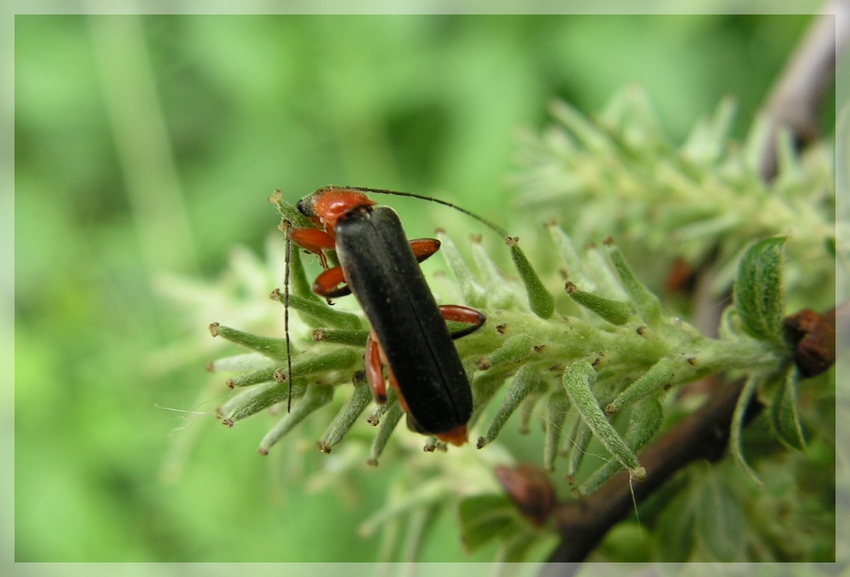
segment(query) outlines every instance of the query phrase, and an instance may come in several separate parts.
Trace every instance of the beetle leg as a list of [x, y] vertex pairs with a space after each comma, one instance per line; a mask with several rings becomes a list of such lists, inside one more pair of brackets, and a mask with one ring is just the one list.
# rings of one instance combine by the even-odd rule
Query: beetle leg
[[[387, 398], [386, 387], [386, 383], [383, 373], [383, 366], [386, 362], [382, 348], [374, 333], [375, 332], [371, 332], [367, 340], [366, 349], [366, 369], [367, 379], [372, 389], [373, 396], [379, 404], [385, 403]], [[390, 386], [396, 391], [397, 398], [404, 412], [409, 415], [407, 404], [402, 393], [392, 369], [387, 364], [387, 369]], [[424, 432], [417, 428], [417, 432]]]
[[327, 259], [323, 251], [335, 248], [335, 241], [333, 236], [327, 232], [319, 229], [308, 228], [290, 229], [290, 237], [294, 243], [308, 251], [318, 255], [323, 268], [328, 269]]
[[[404, 412], [409, 415], [408, 407], [405, 399], [398, 384], [395, 376], [393, 372], [391, 367], [388, 366], [388, 374], [390, 385], [396, 392], [398, 401], [400, 404]], [[419, 432], [423, 432], [418, 429], [417, 430]]]
[[332, 249], [336, 246], [333, 236], [323, 230], [312, 228], [293, 228], [290, 232], [290, 236], [295, 243], [307, 250], [314, 253], [318, 253], [325, 249]]
[[421, 263], [438, 251], [441, 245], [440, 241], [438, 239], [425, 238], [419, 239], [410, 240], [409, 243], [417, 261]]
[[483, 326], [486, 320], [486, 316], [478, 310], [460, 305], [441, 305], [439, 308], [444, 319], [469, 324], [470, 326], [451, 333], [451, 338], [454, 340], [470, 334], [474, 332]]
[[342, 297], [351, 294], [351, 289], [345, 284], [345, 279], [343, 271], [341, 267], [337, 266], [326, 270], [317, 276], [312, 287], [314, 292], [318, 295], [327, 299]]
[[365, 369], [368, 382], [372, 391], [373, 397], [376, 402], [380, 404], [385, 403], [387, 399], [386, 384], [383, 373], [383, 365], [381, 355], [380, 345], [373, 331], [367, 339], [365, 355]]

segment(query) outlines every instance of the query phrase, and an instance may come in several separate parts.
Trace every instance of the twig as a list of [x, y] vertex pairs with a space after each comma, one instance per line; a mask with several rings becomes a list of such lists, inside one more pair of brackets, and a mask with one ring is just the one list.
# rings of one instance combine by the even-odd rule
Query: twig
[[813, 24], [772, 89], [765, 107], [770, 132], [760, 163], [760, 171], [766, 182], [775, 177], [777, 169], [776, 148], [776, 134], [782, 127], [789, 130], [800, 149], [818, 138], [817, 114], [827, 89], [833, 85], [838, 56], [842, 55], [850, 39], [850, 2], [846, 0], [833, 0]]

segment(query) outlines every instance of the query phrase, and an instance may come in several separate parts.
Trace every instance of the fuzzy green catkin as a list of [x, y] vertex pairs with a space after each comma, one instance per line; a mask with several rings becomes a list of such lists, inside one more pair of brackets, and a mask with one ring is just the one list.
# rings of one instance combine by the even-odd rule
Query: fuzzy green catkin
[[473, 412], [469, 422], [470, 429], [475, 425], [490, 401], [505, 381], [514, 371], [514, 365], [500, 365], [484, 371], [478, 372], [475, 376], [472, 384], [473, 394]]
[[472, 307], [484, 307], [487, 302], [487, 295], [483, 288], [477, 283], [457, 247], [448, 235], [441, 229], [435, 233], [440, 241], [441, 252], [448, 266], [460, 287], [463, 298], [466, 304]]
[[553, 222], [547, 223], [547, 228], [561, 258], [566, 266], [567, 278], [584, 291], [596, 292], [596, 284], [585, 275], [581, 261], [570, 238], [561, 227]]
[[580, 111], [563, 101], [558, 100], [553, 102], [550, 108], [552, 115], [563, 123], [588, 150], [601, 154], [609, 151], [611, 147], [609, 137], [591, 122]]
[[362, 357], [356, 350], [348, 348], [335, 348], [319, 354], [313, 354], [303, 353], [293, 360], [292, 367], [292, 371], [293, 377], [303, 377], [334, 370], [344, 370], [352, 368], [360, 361]]
[[539, 317], [545, 319], [551, 317], [554, 311], [554, 297], [545, 287], [531, 264], [518, 245], [519, 238], [515, 237], [508, 237], [505, 242], [510, 249], [512, 259], [516, 269], [525, 287], [528, 298], [529, 306], [532, 312]]
[[615, 413], [636, 400], [659, 391], [671, 382], [677, 370], [682, 364], [688, 362], [677, 357], [664, 357], [655, 364], [643, 375], [625, 389], [606, 406], [605, 411], [610, 414]]
[[311, 337], [313, 341], [345, 345], [359, 347], [365, 347], [370, 332], [363, 330], [352, 330], [338, 329], [318, 328], [313, 330]]
[[593, 438], [592, 431], [583, 420], [580, 419], [575, 422], [572, 433], [569, 437], [567, 468], [565, 474], [567, 481], [572, 484], [573, 483], [582, 464], [584, 458], [587, 454], [588, 447]]
[[566, 291], [570, 298], [583, 307], [593, 312], [601, 318], [610, 323], [616, 326], [621, 326], [627, 323], [631, 315], [629, 303], [610, 299], [580, 289], [573, 282], [568, 281], [565, 286]]
[[290, 260], [289, 264], [290, 270], [290, 295], [295, 295], [321, 304], [324, 300], [312, 290], [312, 283], [307, 277], [303, 263], [301, 250], [290, 242]]
[[546, 426], [543, 463], [546, 470], [551, 471], [555, 470], [554, 462], [557, 455], [565, 421], [569, 407], [569, 399], [566, 393], [562, 388], [549, 395], [546, 405]]
[[276, 205], [278, 211], [282, 218], [290, 222], [295, 226], [299, 228], [310, 228], [314, 226], [310, 222], [295, 206], [284, 200], [281, 190], [275, 190], [269, 198], [269, 202]]
[[[354, 330], [361, 329], [361, 319], [355, 314], [333, 309], [325, 304], [308, 299], [294, 294], [289, 294], [289, 305], [291, 309], [298, 311], [304, 315], [309, 324], [334, 327], [339, 329]], [[285, 305], [285, 295], [276, 289], [269, 294], [271, 299]]]
[[530, 431], [530, 426], [531, 420], [535, 413], [536, 406], [546, 389], [546, 387], [542, 380], [540, 380], [537, 387], [533, 388], [526, 397], [520, 404], [519, 409], [519, 432], [522, 434], [528, 434]]
[[286, 344], [285, 339], [274, 338], [258, 336], [225, 326], [215, 322], [209, 325], [210, 334], [214, 337], [220, 336], [229, 341], [260, 353], [275, 360], [286, 360]]
[[587, 249], [585, 256], [585, 264], [584, 269], [587, 275], [593, 279], [597, 287], [594, 293], [609, 299], [621, 301], [625, 301], [629, 300], [629, 296], [627, 292], [621, 284], [617, 275], [611, 266], [610, 261], [600, 248], [599, 246], [594, 244]]
[[[217, 409], [217, 413], [225, 424], [230, 425], [288, 399], [290, 394], [288, 385], [275, 382], [270, 382], [249, 387], [231, 398]], [[292, 397], [297, 398], [304, 394], [304, 380], [294, 381], [292, 388]]]
[[371, 415], [367, 418], [367, 422], [373, 426], [378, 426], [382, 419], [397, 402], [397, 394], [394, 388], [390, 388], [386, 390], [387, 397], [385, 402], [377, 405]]
[[479, 360], [477, 364], [479, 369], [486, 370], [491, 367], [506, 364], [514, 364], [522, 361], [529, 357], [533, 351], [533, 342], [531, 337], [526, 334], [519, 334], [509, 338], [497, 349]]
[[[647, 399], [635, 405], [627, 430], [623, 438], [627, 446], [636, 453], [645, 446], [659, 428], [663, 420], [663, 411], [660, 403], [654, 399]], [[594, 472], [581, 486], [576, 489], [576, 494], [585, 495], [593, 492], [620, 470], [621, 464], [616, 461], [610, 461]]]
[[342, 440], [365, 409], [372, 399], [371, 389], [364, 377], [363, 379], [356, 379], [354, 383], [354, 392], [348, 404], [337, 415], [334, 420], [329, 426], [326, 432], [318, 442], [318, 446], [321, 451], [325, 453], [330, 453], [332, 448]]
[[596, 374], [591, 364], [585, 361], [579, 361], [568, 367], [563, 376], [563, 383], [571, 402], [578, 410], [583, 420], [593, 432], [596, 439], [629, 471], [631, 478], [639, 481], [645, 478], [646, 472], [635, 455], [629, 448], [606, 417], [592, 391], [591, 385], [596, 379]]
[[485, 435], [479, 438], [477, 445], [479, 449], [496, 439], [501, 429], [520, 404], [532, 391], [540, 387], [540, 380], [538, 369], [528, 363], [519, 369], [504, 400], [497, 410]]
[[398, 423], [404, 414], [400, 404], [396, 402], [392, 404], [383, 416], [376, 436], [374, 439], [370, 449], [370, 455], [367, 463], [373, 466], [377, 466], [378, 460]]
[[251, 386], [266, 382], [270, 382], [274, 380], [274, 373], [279, 369], [276, 367], [269, 367], [248, 372], [229, 379], [227, 381], [228, 388], [234, 388]]
[[285, 414], [273, 428], [265, 435], [260, 444], [259, 451], [261, 455], [266, 455], [271, 447], [287, 434], [307, 416], [330, 402], [333, 396], [334, 386], [314, 384], [308, 387], [303, 397], [292, 408], [291, 412]]
[[266, 356], [256, 352], [248, 352], [217, 359], [211, 362], [207, 366], [207, 370], [212, 373], [217, 372], [232, 372], [249, 371], [276, 366], [273, 360]]
[[474, 259], [481, 278], [486, 288], [488, 302], [491, 307], [504, 309], [511, 308], [513, 301], [513, 292], [499, 273], [496, 266], [490, 258], [489, 254], [483, 247], [479, 241], [474, 240], [472, 244], [472, 250]]
[[609, 250], [609, 256], [622, 283], [631, 296], [640, 316], [646, 324], [652, 327], [656, 327], [660, 324], [662, 312], [660, 301], [644, 284], [639, 281], [628, 265], [620, 248], [611, 241], [605, 242]]

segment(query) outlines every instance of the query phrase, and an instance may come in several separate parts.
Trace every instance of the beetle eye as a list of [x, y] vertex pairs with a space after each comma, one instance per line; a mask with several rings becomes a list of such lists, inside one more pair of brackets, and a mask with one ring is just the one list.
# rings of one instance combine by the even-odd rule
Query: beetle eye
[[308, 202], [306, 198], [303, 198], [297, 202], [296, 207], [302, 214], [308, 217], [312, 217], [316, 216], [313, 210], [313, 203]]

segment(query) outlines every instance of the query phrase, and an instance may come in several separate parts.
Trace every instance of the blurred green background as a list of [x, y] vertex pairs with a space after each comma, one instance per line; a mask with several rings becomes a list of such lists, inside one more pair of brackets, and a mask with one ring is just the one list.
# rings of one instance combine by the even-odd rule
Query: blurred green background
[[[545, 126], [548, 101], [558, 96], [593, 114], [624, 84], [644, 85], [671, 140], [677, 142], [727, 94], [740, 103], [735, 132], [740, 137], [811, 17], [803, 16], [16, 16], [15, 29], [15, 550], [16, 561], [369, 561], [376, 558], [378, 542], [357, 536], [357, 524], [381, 503], [394, 465], [388, 460], [376, 469], [367, 467], [342, 490], [316, 491], [297, 482], [301, 470], [319, 470], [324, 462], [313, 446], [276, 447], [265, 461], [255, 449], [270, 420], [257, 417], [227, 431], [209, 413], [227, 394], [203, 369], [214, 354], [206, 323], [233, 319], [243, 314], [212, 298], [202, 320], [158, 294], [164, 273], [214, 281], [237, 244], [260, 252], [280, 219], [265, 199], [277, 187], [292, 201], [328, 183], [406, 190], [448, 198], [505, 225], [514, 210], [504, 180], [510, 172], [517, 128]], [[439, 535], [425, 550], [426, 560], [464, 560], [453, 519], [438, 519]], [[413, 236], [429, 233], [435, 212], [406, 204], [400, 211]], [[247, 297], [261, 301], [280, 282], [260, 280]]]

